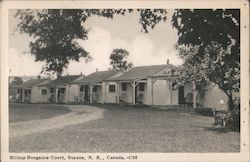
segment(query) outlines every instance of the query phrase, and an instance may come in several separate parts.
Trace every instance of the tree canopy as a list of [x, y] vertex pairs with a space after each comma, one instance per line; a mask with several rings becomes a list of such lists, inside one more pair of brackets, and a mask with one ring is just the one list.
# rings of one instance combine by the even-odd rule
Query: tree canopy
[[127, 71], [133, 67], [133, 63], [132, 62], [128, 62], [127, 59], [129, 55], [129, 52], [127, 50], [119, 48], [113, 50], [110, 56], [110, 61], [111, 59], [110, 63], [112, 67], [112, 69], [116, 70], [120, 70]]
[[125, 15], [135, 11], [139, 12], [140, 15], [139, 22], [141, 24], [143, 32], [148, 32], [150, 28], [153, 29], [158, 22], [162, 21], [166, 21], [166, 16], [167, 12], [163, 9], [139, 9], [135, 10], [131, 9], [46, 9], [42, 10], [20, 10], [16, 13], [16, 17], [22, 21], [18, 25], [18, 30], [23, 33], [26, 33], [30, 36], [34, 38], [30, 43], [31, 54], [35, 56], [35, 61], [41, 61], [45, 62], [42, 72], [54, 72], [61, 76], [63, 71], [68, 65], [70, 60], [77, 61], [81, 58], [85, 58], [87, 62], [91, 58], [91, 54], [78, 44], [78, 39], [85, 40], [88, 38], [88, 31], [83, 25], [86, 20], [93, 15], [112, 19], [114, 15]]
[[178, 31], [179, 40], [178, 38], [177, 49], [179, 50], [179, 54], [185, 61], [184, 65], [180, 69], [182, 76], [180, 80], [183, 82], [192, 80], [199, 84], [204, 84], [208, 81], [212, 82], [219, 86], [219, 88], [225, 92], [229, 99], [229, 108], [232, 108], [232, 96], [234, 91], [239, 91], [240, 85], [240, 10], [231, 9], [221, 10], [223, 9], [215, 10], [197, 10], [176, 10], [172, 18], [172, 24]]

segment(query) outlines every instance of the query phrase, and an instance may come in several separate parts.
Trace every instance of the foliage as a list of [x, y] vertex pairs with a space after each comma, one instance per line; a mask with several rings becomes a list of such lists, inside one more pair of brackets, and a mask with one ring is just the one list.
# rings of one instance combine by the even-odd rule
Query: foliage
[[194, 59], [199, 49], [198, 45], [194, 47], [190, 46], [180, 45], [178, 47], [177, 45], [178, 55], [184, 60], [184, 64], [178, 67], [178, 72], [179, 76], [176, 80], [177, 82], [176, 87], [185, 85], [186, 83], [190, 83], [195, 82], [196, 86], [196, 90], [198, 91], [200, 96], [203, 97], [205, 92], [206, 92], [206, 88], [205, 87], [209, 84], [209, 80], [207, 77], [206, 70], [202, 67], [205, 65], [199, 64], [195, 64], [195, 59]]
[[[68, 65], [70, 60], [75, 61], [79, 61], [80, 58], [85, 58], [88, 62], [91, 58], [90, 54], [81, 46], [77, 43], [79, 39], [83, 40], [87, 39], [88, 30], [83, 25], [87, 19], [93, 15], [96, 15], [100, 17], [110, 18], [112, 19], [114, 15], [125, 15], [134, 11], [133, 9], [46, 9], [42, 10], [20, 10], [16, 13], [16, 17], [22, 21], [18, 25], [18, 30], [23, 33], [26, 33], [34, 39], [30, 43], [31, 54], [35, 56], [35, 61], [41, 61], [45, 62], [42, 72], [54, 72], [61, 76], [63, 71]], [[147, 32], [149, 31], [149, 27], [153, 29], [155, 25], [161, 21], [166, 21], [166, 10], [160, 9], [139, 9], [135, 11], [139, 12], [141, 17], [138, 22], [142, 25], [142, 31]]]
[[233, 105], [232, 98], [232, 92], [239, 91], [240, 85], [240, 33], [239, 35], [240, 30], [239, 26], [240, 22], [240, 11], [235, 9], [221, 10], [188, 10], [176, 10], [172, 18], [172, 24], [178, 31], [179, 37], [177, 47], [180, 51], [179, 55], [185, 60], [185, 62], [181, 70], [184, 79], [196, 81], [203, 83], [210, 81], [218, 85], [221, 90], [223, 90], [228, 97], [229, 101], [229, 108], [231, 109]]
[[212, 108], [206, 108], [202, 107], [204, 108], [196, 108], [195, 111], [196, 113], [206, 116], [213, 116], [213, 112]]
[[231, 44], [231, 39], [235, 39], [235, 44], [232, 48], [230, 52], [234, 54], [236, 60], [238, 60], [239, 51], [240, 37], [240, 33], [239, 35], [240, 30], [239, 26], [240, 22], [240, 9], [228, 9], [224, 10], [220, 9], [212, 10], [214, 9], [196, 9], [192, 10], [186, 9], [179, 9], [181, 10], [176, 10], [172, 18], [172, 24], [178, 31], [179, 40], [178, 38], [178, 44], [191, 45], [195, 46], [196, 45], [201, 45], [202, 48], [199, 49], [199, 54], [201, 55], [207, 45], [211, 43], [211, 41], [216, 41], [221, 44], [224, 49], [227, 49], [228, 45]]
[[85, 17], [82, 15], [80, 10], [50, 10], [19, 10], [16, 15], [21, 19], [21, 23], [18, 26], [21, 32], [27, 33], [35, 39], [30, 44], [31, 54], [35, 55], [35, 61], [44, 61], [47, 63], [43, 68], [44, 71], [55, 71], [59, 76], [63, 72], [63, 68], [67, 66], [70, 60], [80, 61], [79, 60], [80, 57], [87, 57], [88, 53], [78, 44], [76, 40], [80, 38], [83, 39], [87, 39], [87, 31], [81, 27], [81, 22]]
[[127, 71], [133, 67], [133, 63], [132, 62], [128, 62], [127, 59], [129, 55], [129, 52], [127, 50], [123, 49], [114, 49], [111, 54], [110, 57], [110, 61], [111, 59], [110, 63], [112, 67], [112, 69], [117, 70], [122, 70]]

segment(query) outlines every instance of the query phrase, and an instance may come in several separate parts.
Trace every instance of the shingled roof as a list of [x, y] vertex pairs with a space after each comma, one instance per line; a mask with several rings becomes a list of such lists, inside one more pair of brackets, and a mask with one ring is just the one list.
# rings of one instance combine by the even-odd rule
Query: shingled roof
[[21, 84], [16, 86], [18, 88], [30, 88], [34, 86], [37, 86], [44, 83], [46, 81], [50, 81], [47, 79], [31, 79]]
[[82, 76], [85, 77], [84, 75], [66, 75], [68, 76], [63, 76], [59, 77], [56, 79], [48, 83], [40, 85], [40, 86], [47, 87], [52, 87], [50, 88], [65, 84], [68, 84], [76, 80]]
[[110, 78], [119, 72], [120, 71], [115, 70], [111, 70], [109, 71], [98, 71], [90, 74], [84, 78], [80, 80], [74, 81], [71, 83], [76, 84], [92, 84], [96, 83], [101, 82], [104, 80], [106, 80]]
[[145, 77], [151, 76], [160, 71], [166, 67], [170, 65], [165, 64], [163, 65], [158, 65], [144, 66], [140, 66], [132, 68], [130, 71], [126, 72], [122, 75], [118, 77], [109, 79], [107, 80], [112, 81], [120, 81], [124, 80], [126, 81], [130, 81], [138, 79], [147, 78]]

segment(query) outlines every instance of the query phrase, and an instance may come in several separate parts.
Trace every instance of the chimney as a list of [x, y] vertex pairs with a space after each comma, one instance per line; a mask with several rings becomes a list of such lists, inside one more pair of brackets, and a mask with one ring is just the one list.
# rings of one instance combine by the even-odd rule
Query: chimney
[[98, 72], [98, 68], [96, 68], [96, 72]]
[[167, 59], [167, 66], [169, 63], [169, 59]]
[[81, 73], [80, 71], [80, 75], [83, 75], [82, 71]]

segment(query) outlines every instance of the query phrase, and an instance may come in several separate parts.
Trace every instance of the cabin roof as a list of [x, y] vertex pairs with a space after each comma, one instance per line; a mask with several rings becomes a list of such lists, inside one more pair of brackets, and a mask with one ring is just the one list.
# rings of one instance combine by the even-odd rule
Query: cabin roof
[[118, 70], [112, 70], [108, 71], [98, 71], [90, 74], [84, 78], [80, 80], [77, 80], [70, 83], [77, 84], [91, 84], [101, 82], [110, 78], [119, 72]]
[[76, 80], [82, 76], [85, 76], [83, 75], [66, 75], [68, 76], [64, 76], [58, 77], [58, 78], [54, 80], [49, 82], [50, 83], [46, 83], [39, 86], [48, 87], [54, 87], [65, 84], [69, 84], [71, 82]]
[[150, 76], [152, 76], [163, 69], [171, 65], [172, 66], [174, 65], [169, 64], [165, 64], [163, 65], [156, 65], [144, 66], [140, 66], [132, 68], [130, 71], [126, 72], [120, 76], [118, 77], [109, 79], [109, 81], [121, 81], [125, 80], [126, 81], [130, 81], [138, 79], [146, 78]]
[[47, 79], [31, 79], [21, 84], [16, 86], [18, 88], [30, 88], [34, 86], [37, 86], [44, 83], [46, 81], [50, 81]]

